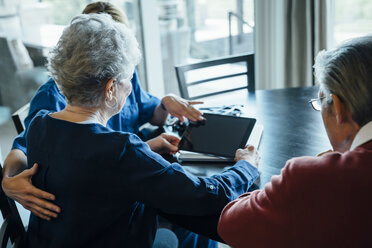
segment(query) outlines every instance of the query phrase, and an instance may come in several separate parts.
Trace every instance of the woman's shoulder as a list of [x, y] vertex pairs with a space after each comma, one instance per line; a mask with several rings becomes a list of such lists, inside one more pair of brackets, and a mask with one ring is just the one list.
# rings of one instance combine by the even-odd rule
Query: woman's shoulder
[[44, 109], [42, 109], [38, 111], [33, 118], [31, 122], [31, 123], [34, 122], [36, 121], [34, 120], [45, 120], [51, 112], [51, 111]]
[[142, 144], [143, 142], [136, 134], [128, 132], [119, 131], [115, 131], [110, 128], [109, 128], [102, 126], [97, 126], [96, 129], [97, 133], [100, 133], [104, 135], [110, 136], [110, 139], [114, 139], [117, 141], [122, 142], [124, 141], [129, 144], [135, 146], [139, 144]]
[[139, 138], [136, 134], [128, 132], [118, 131], [114, 131], [109, 128], [105, 130], [101, 129], [101, 133], [109, 137], [110, 143], [115, 144], [113, 143], [119, 144], [126, 147], [125, 149], [127, 150], [134, 151], [139, 152], [137, 151], [142, 151], [147, 153], [149, 148], [146, 142]]
[[27, 133], [27, 137], [30, 137], [35, 134], [33, 133], [38, 133], [43, 130], [45, 130], [46, 123], [46, 119], [48, 116], [50, 112], [50, 111], [44, 109], [39, 111], [33, 116], [33, 117], [30, 122], [29, 126], [27, 127], [26, 128]]
[[93, 135], [85, 136], [92, 142], [104, 146], [109, 149], [111, 154], [117, 154], [112, 157], [118, 157], [120, 161], [121, 158], [128, 158], [128, 154], [148, 153], [148, 145], [144, 142], [136, 135], [132, 133], [112, 130], [110, 128], [106, 128], [102, 126], [95, 126], [90, 129], [93, 131]]
[[50, 78], [47, 82], [40, 87], [34, 96], [31, 101], [30, 109], [30, 113], [36, 112], [37, 111], [41, 109], [45, 109], [54, 110], [54, 111], [59, 110], [65, 106], [66, 102], [64, 97], [59, 90], [53, 78]]
[[53, 78], [49, 78], [47, 82], [42, 85], [38, 90], [36, 94], [36, 95], [40, 94], [57, 95], [59, 96], [61, 94], [58, 88], [56, 83]]

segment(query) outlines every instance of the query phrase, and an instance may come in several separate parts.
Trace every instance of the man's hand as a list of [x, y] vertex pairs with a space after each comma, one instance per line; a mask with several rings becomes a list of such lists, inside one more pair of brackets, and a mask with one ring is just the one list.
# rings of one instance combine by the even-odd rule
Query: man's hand
[[23, 207], [29, 210], [34, 214], [39, 217], [46, 220], [50, 220], [51, 217], [56, 218], [58, 217], [57, 213], [60, 213], [60, 208], [54, 204], [51, 203], [47, 200], [56, 200], [54, 195], [41, 190], [37, 188], [32, 185], [32, 176], [36, 174], [38, 167], [35, 163], [31, 169], [27, 169], [15, 176], [11, 177], [4, 176], [2, 182], [2, 187], [6, 195], [20, 203]]
[[160, 154], [175, 154], [178, 150], [178, 144], [180, 140], [178, 137], [169, 134], [163, 133], [162, 134], [152, 139], [147, 141], [147, 144], [150, 146], [151, 150]]
[[185, 117], [192, 121], [204, 120], [203, 119], [202, 114], [200, 111], [193, 107], [193, 105], [197, 104], [201, 104], [204, 102], [198, 101], [189, 101], [173, 94], [169, 94], [162, 99], [162, 103], [166, 109], [168, 113], [172, 114], [171, 115], [176, 117], [183, 122], [185, 121], [184, 118]]
[[260, 158], [259, 154], [257, 150], [254, 146], [248, 145], [243, 149], [238, 149], [235, 154], [235, 160], [236, 162], [242, 160], [244, 160], [248, 162], [252, 165], [258, 168]]

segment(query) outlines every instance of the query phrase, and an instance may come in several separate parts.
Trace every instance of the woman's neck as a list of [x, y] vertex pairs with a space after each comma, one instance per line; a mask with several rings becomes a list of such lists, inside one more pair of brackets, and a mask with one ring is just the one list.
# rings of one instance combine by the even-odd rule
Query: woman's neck
[[110, 117], [107, 116], [104, 112], [104, 111], [99, 108], [90, 108], [78, 106], [73, 106], [69, 104], [67, 104], [67, 106], [62, 111], [51, 114], [51, 116], [55, 118], [64, 120], [77, 123], [83, 122], [86, 123], [98, 123], [103, 125], [106, 126], [107, 122], [108, 121]]

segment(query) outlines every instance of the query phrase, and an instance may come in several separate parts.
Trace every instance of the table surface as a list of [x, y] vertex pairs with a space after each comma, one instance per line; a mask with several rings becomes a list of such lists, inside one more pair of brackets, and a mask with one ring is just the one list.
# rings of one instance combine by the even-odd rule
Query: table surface
[[[300, 156], [314, 156], [322, 152], [331, 148], [325, 129], [323, 125], [320, 112], [313, 110], [308, 102], [312, 98], [317, 98], [318, 86], [308, 87], [292, 88], [272, 90], [258, 90], [254, 93], [249, 93], [245, 90], [238, 91], [202, 99], [205, 106], [217, 106], [235, 104], [244, 104], [244, 116], [252, 117], [257, 119], [257, 123], [262, 124], [264, 128], [259, 148], [259, 152], [261, 157], [259, 168], [260, 174], [260, 179], [257, 183], [260, 188], [270, 181], [271, 176], [279, 174], [288, 159]], [[185, 167], [194, 173], [205, 174], [209, 176], [222, 170], [227, 164], [214, 165], [201, 163], [182, 163]]]

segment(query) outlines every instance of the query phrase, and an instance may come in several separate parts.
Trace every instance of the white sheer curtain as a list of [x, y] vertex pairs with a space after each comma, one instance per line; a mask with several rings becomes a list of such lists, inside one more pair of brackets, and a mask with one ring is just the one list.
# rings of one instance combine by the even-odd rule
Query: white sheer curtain
[[314, 83], [312, 66], [316, 55], [319, 51], [326, 48], [327, 40], [327, 0], [258, 0], [256, 3], [256, 58], [257, 78], [256, 85], [258, 89], [265, 89], [304, 86], [310, 86]]

